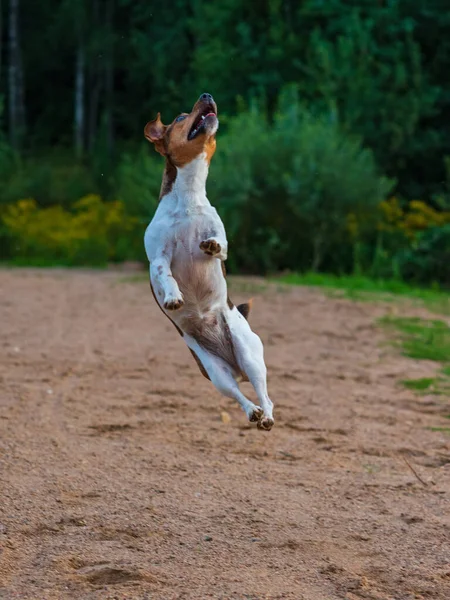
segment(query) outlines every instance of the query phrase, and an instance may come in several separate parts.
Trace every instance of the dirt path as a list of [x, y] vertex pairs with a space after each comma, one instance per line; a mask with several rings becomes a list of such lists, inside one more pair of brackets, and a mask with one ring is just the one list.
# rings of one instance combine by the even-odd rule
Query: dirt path
[[[251, 322], [265, 343], [271, 395], [276, 405], [276, 425], [269, 435], [249, 426], [237, 405], [221, 397], [200, 374], [185, 345], [155, 305], [146, 282], [127, 281], [118, 273], [67, 271], [4, 270], [0, 272], [1, 299], [0, 436], [0, 598], [59, 599], [195, 599], [396, 600], [450, 598], [450, 436], [428, 428], [448, 424], [449, 407], [439, 396], [419, 397], [397, 385], [399, 379], [433, 373], [433, 366], [398, 357], [372, 323], [388, 308], [327, 298], [322, 293], [303, 289], [282, 292], [270, 288], [256, 294]], [[232, 294], [234, 300], [246, 299], [241, 282]], [[222, 411], [232, 419], [223, 423]]]

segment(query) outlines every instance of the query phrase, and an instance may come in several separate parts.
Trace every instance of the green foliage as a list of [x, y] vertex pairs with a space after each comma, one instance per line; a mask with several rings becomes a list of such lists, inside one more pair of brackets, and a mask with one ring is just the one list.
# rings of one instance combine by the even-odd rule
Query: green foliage
[[[450, 121], [450, 84], [444, 74], [450, 70], [450, 13], [442, 0], [419, 2], [408, 0], [384, 2], [339, 0], [294, 2], [290, 0], [225, 0], [221, 2], [174, 0], [170, 3], [121, 0], [115, 3], [82, 0], [46, 1], [20, 0], [20, 33], [26, 85], [28, 131], [25, 148], [36, 156], [56, 144], [69, 148], [73, 141], [74, 70], [80, 39], [85, 55], [86, 152], [91, 157], [111, 107], [105, 79], [112, 49], [113, 61], [113, 117], [117, 140], [139, 140], [144, 123], [160, 109], [166, 122], [189, 107], [202, 90], [213, 92], [222, 113], [235, 114], [240, 98], [264, 97], [271, 109], [276, 103], [279, 89], [296, 82], [307, 108], [336, 113], [343, 126], [373, 150], [381, 170], [397, 180], [402, 196], [429, 198], [444, 191], [445, 157], [449, 155]], [[3, 38], [7, 39], [7, 9], [4, 2]], [[7, 89], [7, 68], [3, 69], [0, 89]], [[111, 27], [107, 8], [114, 3]], [[51, 77], [52, 86], [42, 85]], [[110, 162], [108, 177], [114, 168]]]
[[[167, 124], [182, 110], [188, 110], [200, 93], [209, 90], [218, 102], [221, 128], [208, 186], [212, 202], [218, 205], [230, 237], [230, 268], [255, 272], [324, 270], [339, 274], [352, 272], [390, 281], [401, 279], [420, 284], [436, 282], [449, 286], [449, 222], [440, 219], [450, 208], [450, 78], [450, 12], [443, 0], [382, 2], [338, 0], [261, 0], [145, 2], [141, 0], [62, 0], [21, 0], [19, 20], [27, 128], [20, 157], [7, 145], [6, 132], [12, 130], [0, 108], [0, 206], [33, 197], [41, 208], [61, 207], [70, 214], [79, 198], [93, 193], [109, 201], [120, 197], [127, 213], [143, 228], [156, 208], [162, 170], [162, 159], [141, 146], [143, 124], [159, 110]], [[388, 229], [375, 208], [392, 189], [394, 182], [402, 217]], [[84, 108], [80, 153], [74, 153], [74, 105]], [[0, 74], [1, 106], [8, 105], [8, 52]], [[14, 250], [10, 230], [0, 223], [2, 257]], [[130, 236], [118, 254], [144, 256]], [[8, 39], [8, 5], [3, 3], [0, 39]], [[77, 105], [77, 73], [84, 77], [83, 97]], [[420, 197], [422, 208], [410, 209], [411, 202]], [[85, 66], [76, 72], [77, 60], [82, 54]], [[291, 89], [297, 90], [301, 106]]]
[[388, 6], [369, 7], [368, 2], [343, 13], [343, 2], [333, 2], [336, 22], [332, 25], [335, 32], [330, 36], [330, 24], [325, 28], [315, 28], [311, 35], [307, 51], [307, 63], [304, 67], [311, 90], [318, 90], [323, 104], [336, 110], [344, 126], [351, 131], [359, 133], [367, 145], [372, 148], [382, 169], [391, 175], [402, 176], [405, 161], [416, 159], [417, 146], [415, 140], [422, 119], [430, 117], [434, 112], [434, 106], [439, 91], [427, 82], [421, 61], [420, 47], [414, 37], [415, 23], [411, 17], [402, 15], [400, 4], [395, 2]]
[[296, 93], [291, 89], [281, 96], [278, 107], [271, 123], [262, 109], [254, 106], [231, 121], [227, 132], [220, 141], [220, 151], [212, 165], [208, 189], [224, 218], [230, 240], [239, 239], [239, 244], [234, 248], [233, 259], [248, 271], [263, 271], [285, 268], [300, 270], [335, 267], [339, 259], [344, 262], [350, 258], [352, 242], [348, 226], [348, 216], [350, 212], [357, 218], [375, 222], [378, 206], [392, 186], [392, 182], [379, 175], [370, 151], [362, 147], [359, 140], [344, 134], [335, 119], [327, 116], [313, 116], [299, 104]]
[[157, 207], [163, 171], [164, 167], [162, 159], [150, 150], [148, 145], [141, 147], [140, 151], [132, 155], [128, 153], [123, 155], [118, 167], [118, 174], [117, 179], [118, 187], [117, 194], [124, 203], [128, 213], [139, 218], [141, 222], [147, 225], [151, 219]]
[[430, 281], [438, 281], [450, 287], [450, 223], [439, 227], [433, 227], [421, 233], [418, 237], [413, 247], [407, 249], [399, 253], [398, 259], [400, 272], [404, 278], [422, 284]]
[[64, 157], [57, 157], [50, 155], [36, 159], [21, 159], [17, 158], [13, 161], [9, 158], [10, 167], [3, 179], [4, 184], [0, 190], [0, 205], [14, 202], [22, 198], [33, 197], [42, 206], [50, 206], [58, 204], [68, 207], [79, 198], [97, 190], [97, 186], [91, 171], [83, 165], [69, 160]]

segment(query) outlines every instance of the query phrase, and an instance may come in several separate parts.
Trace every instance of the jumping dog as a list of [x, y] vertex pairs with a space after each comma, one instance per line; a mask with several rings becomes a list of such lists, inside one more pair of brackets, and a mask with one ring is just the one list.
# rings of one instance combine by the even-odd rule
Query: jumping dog
[[[205, 186], [210, 162], [216, 148], [216, 134], [219, 124], [216, 104], [211, 94], [203, 93], [189, 113], [181, 113], [169, 126], [163, 125], [159, 112], [155, 119], [147, 123], [144, 130], [145, 137], [166, 160], [162, 181], [159, 205], [144, 237], [145, 248], [150, 265], [150, 283], [155, 300], [166, 315], [173, 323], [191, 351], [202, 373], [225, 396], [237, 400], [251, 421], [256, 422], [259, 429], [269, 431], [274, 423], [272, 402], [268, 395], [262, 341], [251, 329], [247, 320], [251, 304], [233, 305], [227, 295], [224, 263], [227, 258], [228, 246], [224, 226], [216, 210], [207, 199]], [[260, 406], [256, 405], [246, 398], [239, 388], [238, 381], [249, 381], [255, 390]]]

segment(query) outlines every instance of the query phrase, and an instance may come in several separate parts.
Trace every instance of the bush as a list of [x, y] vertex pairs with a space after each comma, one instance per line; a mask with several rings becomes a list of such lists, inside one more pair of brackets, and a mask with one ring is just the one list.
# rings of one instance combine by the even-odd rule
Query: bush
[[[7, 168], [2, 178], [2, 186], [0, 190], [0, 204], [8, 204], [16, 202], [22, 198], [34, 198], [39, 206], [48, 206], [59, 204], [68, 208], [80, 198], [98, 189], [90, 170], [85, 166], [64, 155], [57, 157], [51, 155], [36, 159], [20, 159], [8, 153], [7, 158]], [[0, 141], [0, 176], [2, 175], [1, 162], [2, 162]]]
[[59, 206], [40, 209], [34, 199], [26, 199], [4, 207], [1, 214], [3, 227], [9, 235], [10, 249], [9, 255], [2, 258], [13, 258], [22, 262], [26, 260], [62, 263], [72, 265], [80, 264], [103, 265], [110, 261], [118, 261], [137, 257], [142, 243], [142, 236], [135, 219], [126, 215], [123, 204], [119, 201], [104, 203], [98, 196], [88, 195], [75, 203], [70, 212]]
[[287, 91], [282, 96], [272, 123], [260, 108], [254, 107], [231, 121], [229, 131], [219, 139], [217, 156], [212, 163], [209, 185], [211, 199], [223, 216], [230, 241], [239, 240], [239, 244], [233, 244], [230, 253], [234, 266], [239, 265], [248, 271], [257, 272], [279, 269], [304, 270], [351, 268], [355, 233], [349, 226], [349, 213], [359, 223], [375, 226], [378, 205], [386, 197], [392, 186], [392, 182], [379, 175], [370, 150], [362, 148], [360, 141], [343, 133], [333, 115], [314, 117], [300, 106], [295, 93]]
[[445, 285], [449, 282], [448, 268], [445, 267], [446, 255], [446, 238], [448, 234], [450, 222], [450, 211], [438, 210], [422, 201], [416, 200], [405, 203], [394, 197], [380, 204], [380, 218], [378, 224], [378, 234], [375, 246], [373, 263], [367, 272], [376, 277], [397, 277], [417, 283], [429, 283], [438, 281]]
[[[433, 197], [433, 206], [419, 200], [407, 202], [394, 197], [385, 200], [394, 183], [379, 174], [370, 151], [362, 147], [360, 141], [343, 131], [333, 113], [315, 115], [305, 110], [299, 102], [295, 89], [284, 90], [274, 114], [269, 116], [257, 103], [233, 118], [222, 120], [217, 153], [213, 160], [208, 181], [208, 195], [223, 217], [230, 245], [229, 269], [264, 274], [273, 271], [326, 271], [340, 274], [354, 272], [378, 278], [402, 278], [419, 283], [438, 282], [450, 286], [449, 263], [450, 212], [449, 196]], [[113, 180], [105, 183], [120, 200], [105, 202], [97, 194], [86, 194], [86, 190], [98, 189], [98, 178], [82, 164], [70, 162], [63, 156], [44, 157], [41, 161], [21, 161], [0, 136], [0, 175], [6, 183], [0, 191], [0, 239], [2, 258], [31, 263], [96, 264], [124, 260], [145, 260], [143, 234], [157, 207], [164, 162], [148, 144], [121, 157]], [[17, 201], [25, 192], [35, 199]], [[450, 190], [450, 159], [448, 185]]]
[[163, 171], [163, 161], [148, 145], [142, 147], [135, 155], [124, 154], [121, 159], [118, 169], [118, 196], [123, 202], [128, 213], [138, 218], [141, 223], [147, 225], [151, 219], [156, 209], [158, 202]]
[[397, 259], [401, 276], [406, 280], [421, 284], [433, 282], [439, 282], [442, 286], [450, 287], [450, 221], [446, 225], [440, 226], [433, 226], [419, 234], [414, 244], [411, 248], [399, 252]]

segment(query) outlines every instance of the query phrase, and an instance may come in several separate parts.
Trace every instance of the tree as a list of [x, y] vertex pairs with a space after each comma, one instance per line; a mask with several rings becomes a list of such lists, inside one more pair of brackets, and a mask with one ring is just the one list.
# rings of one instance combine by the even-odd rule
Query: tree
[[24, 79], [19, 32], [19, 0], [10, 0], [9, 7], [9, 114], [9, 128], [11, 145], [15, 148], [20, 148], [23, 136], [25, 132], [25, 114], [24, 91]]
[[84, 147], [85, 113], [85, 43], [83, 26], [84, 22], [83, 17], [85, 15], [80, 15], [80, 19], [77, 25], [77, 45], [75, 65], [75, 69], [74, 104], [74, 139], [75, 153], [79, 159], [83, 155]]

